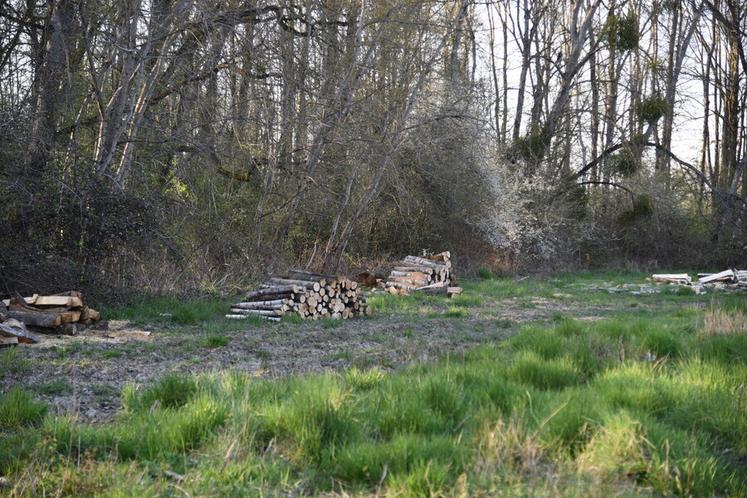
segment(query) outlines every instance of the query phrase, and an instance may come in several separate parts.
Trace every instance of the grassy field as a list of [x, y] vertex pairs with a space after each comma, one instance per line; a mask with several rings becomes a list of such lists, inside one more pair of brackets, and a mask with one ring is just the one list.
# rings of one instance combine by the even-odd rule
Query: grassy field
[[[747, 296], [716, 293], [698, 296], [671, 287], [652, 295], [620, 284], [643, 281], [643, 275], [624, 273], [590, 273], [521, 280], [487, 279], [465, 282], [465, 294], [452, 300], [435, 297], [371, 297], [377, 316], [359, 322], [283, 323], [271, 332], [280, 344], [297, 344], [307, 335], [340, 337], [352, 326], [368, 329], [362, 347], [330, 351], [328, 363], [342, 366], [305, 375], [291, 374], [266, 378], [219, 364], [195, 376], [168, 372], [151, 382], [127, 382], [117, 393], [120, 405], [113, 421], [89, 424], [50, 407], [41, 399], [73, 390], [74, 380], [52, 379], [39, 387], [8, 387], [0, 398], [0, 473], [8, 479], [0, 492], [11, 495], [212, 496], [747, 496]], [[238, 324], [220, 319], [227, 301], [184, 302], [164, 299], [106, 312], [110, 316], [158, 326], [166, 337], [200, 331], [192, 344], [198, 354], [232, 348], [243, 334], [257, 335], [267, 323]], [[375, 344], [391, 349], [423, 346], [442, 330], [448, 330], [450, 348], [443, 348], [435, 361], [417, 361], [417, 355], [396, 363], [376, 351], [369, 362], [355, 361]], [[23, 378], [36, 368], [29, 348], [0, 354], [0, 376]], [[265, 345], [258, 359], [271, 365], [275, 353]], [[95, 357], [101, 364], [127, 360], [127, 350], [119, 357]], [[75, 361], [91, 359], [82, 345], [74, 355]]]

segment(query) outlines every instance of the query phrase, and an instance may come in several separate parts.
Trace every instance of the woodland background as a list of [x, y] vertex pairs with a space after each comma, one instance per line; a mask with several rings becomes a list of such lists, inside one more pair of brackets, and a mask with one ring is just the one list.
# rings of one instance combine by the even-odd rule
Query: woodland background
[[451, 250], [462, 273], [482, 268], [498, 271], [632, 265], [657, 267], [737, 265], [746, 260], [747, 230], [747, 7], [739, 0], [512, 0], [508, 1], [438, 0], [275, 0], [1, 0], [0, 15], [0, 285], [6, 291], [78, 289], [114, 300], [144, 292], [230, 291], [267, 272], [294, 264], [338, 272], [375, 267], [390, 258], [425, 250]]

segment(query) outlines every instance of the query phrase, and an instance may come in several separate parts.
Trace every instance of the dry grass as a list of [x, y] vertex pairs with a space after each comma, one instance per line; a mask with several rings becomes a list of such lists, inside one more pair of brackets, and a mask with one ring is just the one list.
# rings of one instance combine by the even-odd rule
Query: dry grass
[[712, 307], [705, 312], [703, 327], [700, 332], [702, 336], [730, 335], [747, 333], [747, 314], [739, 310], [730, 310], [722, 308]]

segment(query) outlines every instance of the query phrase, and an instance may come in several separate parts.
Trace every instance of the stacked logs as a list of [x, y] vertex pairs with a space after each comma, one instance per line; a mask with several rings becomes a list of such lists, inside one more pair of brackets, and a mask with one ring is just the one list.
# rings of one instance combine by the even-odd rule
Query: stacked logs
[[437, 293], [457, 294], [461, 292], [461, 288], [450, 286], [454, 279], [450, 257], [450, 252], [446, 251], [429, 257], [407, 256], [393, 268], [385, 284], [386, 290], [392, 294], [408, 294], [413, 291]]
[[256, 290], [248, 292], [244, 301], [236, 303], [231, 307], [231, 312], [225, 316], [230, 319], [245, 319], [249, 317], [257, 317], [273, 321], [280, 321], [282, 316], [296, 314], [302, 319], [316, 320], [321, 318], [346, 319], [356, 316], [370, 315], [372, 311], [356, 282], [343, 276], [332, 276], [300, 270], [290, 270], [286, 276], [270, 278]]
[[86, 305], [83, 294], [77, 291], [69, 291], [58, 294], [50, 295], [41, 295], [35, 294], [28, 297], [23, 297], [18, 294], [1, 302], [0, 309], [8, 318], [15, 320], [31, 330], [46, 333], [75, 335], [80, 327], [90, 326], [101, 319], [100, 313]]

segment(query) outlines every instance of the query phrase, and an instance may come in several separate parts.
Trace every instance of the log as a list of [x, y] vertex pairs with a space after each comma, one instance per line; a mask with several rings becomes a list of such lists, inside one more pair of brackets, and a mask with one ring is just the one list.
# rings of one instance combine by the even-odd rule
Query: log
[[246, 298], [251, 300], [254, 298], [266, 297], [267, 296], [298, 294], [302, 293], [304, 289], [298, 286], [294, 285], [284, 285], [282, 286], [276, 286], [260, 290], [252, 291], [246, 293]]
[[447, 287], [447, 296], [449, 297], [453, 297], [454, 295], [458, 295], [462, 293], [463, 292], [463, 288], [454, 286], [455, 287]]
[[289, 285], [293, 285], [308, 289], [312, 289], [315, 291], [320, 291], [320, 285], [319, 281], [312, 281], [292, 279], [276, 278], [270, 278], [269, 281], [271, 284], [282, 285], [280, 286]]
[[8, 337], [0, 336], [0, 348], [8, 347], [18, 345], [19, 341], [17, 337]]
[[441, 261], [446, 262], [450, 261], [451, 256], [449, 251], [445, 251], [428, 257], [428, 259], [430, 259], [436, 261]]
[[401, 266], [395, 266], [392, 271], [409, 272], [422, 272], [428, 274], [432, 274], [434, 271], [434, 269], [430, 267], [413, 265], [405, 265]]
[[734, 270], [729, 269], [721, 272], [704, 277], [699, 279], [699, 283], [704, 284], [712, 282], [735, 282], [739, 280], [738, 275]]
[[86, 322], [90, 323], [99, 321], [101, 318], [101, 314], [96, 310], [90, 307], [84, 306], [81, 313], [80, 320], [82, 322]]
[[[26, 304], [38, 307], [54, 307], [77, 308], [81, 308], [84, 304], [82, 298], [74, 296], [61, 296], [63, 295], [42, 296], [35, 294], [32, 296], [23, 298]], [[6, 299], [2, 301], [6, 307], [10, 305], [10, 299]]]
[[250, 315], [273, 316], [283, 316], [283, 311], [279, 309], [271, 309], [267, 310], [251, 309], [231, 308], [231, 314]]
[[27, 330], [23, 324], [24, 323], [14, 320], [8, 320], [0, 324], [0, 336], [17, 338], [18, 342], [31, 344], [40, 342], [41, 338], [36, 334]]
[[389, 281], [385, 284], [387, 288], [393, 287], [398, 289], [413, 290], [417, 290], [418, 288], [417, 286], [405, 284], [403, 283]]
[[425, 280], [430, 281], [432, 277], [430, 272], [414, 271], [407, 271], [393, 270], [389, 276], [389, 280], [393, 277], [402, 277], [416, 279]]
[[431, 285], [419, 287], [416, 290], [423, 293], [428, 294], [434, 295], [447, 294], [448, 287], [441, 283], [437, 283]]
[[666, 283], [672, 283], [689, 285], [691, 282], [691, 277], [687, 274], [655, 274], [651, 276], [655, 282]]
[[60, 313], [60, 316], [62, 324], [66, 324], [73, 323], [80, 321], [81, 312], [77, 311], [69, 311]]
[[9, 310], [8, 316], [21, 322], [28, 326], [33, 326], [45, 328], [52, 328], [60, 326], [62, 323], [62, 316], [58, 314], [45, 313], [41, 312], [20, 311], [16, 310]]
[[[243, 315], [231, 314], [227, 314], [225, 318], [229, 319], [242, 320], [247, 319], [252, 315]], [[280, 317], [267, 316], [257, 315], [257, 317], [271, 321], [281, 321]]]
[[450, 262], [443, 263], [419, 257], [413, 256], [406, 256], [405, 260], [404, 260], [406, 264], [415, 264], [419, 266], [424, 266], [440, 270], [444, 268], [450, 268]]
[[236, 308], [247, 309], [274, 308], [281, 306], [290, 301], [287, 299], [277, 299], [275, 300], [257, 301], [241, 302], [233, 304], [232, 307]]

